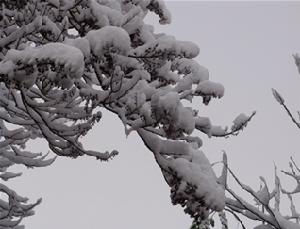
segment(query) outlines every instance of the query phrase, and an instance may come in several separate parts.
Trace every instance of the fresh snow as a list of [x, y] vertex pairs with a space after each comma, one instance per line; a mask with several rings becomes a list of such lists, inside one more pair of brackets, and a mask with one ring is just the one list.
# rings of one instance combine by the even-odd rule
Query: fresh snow
[[119, 27], [113, 26], [106, 26], [98, 30], [93, 30], [89, 32], [86, 36], [86, 39], [89, 41], [91, 49], [94, 55], [98, 57], [102, 57], [105, 53], [109, 51], [109, 48], [113, 48], [117, 53], [125, 55], [129, 52], [131, 45], [130, 39], [128, 33], [123, 29]]

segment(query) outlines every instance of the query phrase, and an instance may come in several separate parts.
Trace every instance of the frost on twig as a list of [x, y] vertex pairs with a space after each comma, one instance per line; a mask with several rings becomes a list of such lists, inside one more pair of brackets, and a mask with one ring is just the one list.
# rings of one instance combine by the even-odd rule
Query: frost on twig
[[248, 116], [243, 113], [239, 114], [233, 121], [233, 125], [232, 125], [230, 130], [228, 130], [228, 127], [224, 128], [223, 128], [220, 126], [211, 126], [209, 134], [209, 136], [218, 137], [228, 137], [232, 135], [238, 135], [238, 133], [244, 129], [251, 120], [256, 113], [256, 111], [255, 111], [250, 115]]
[[[300, 115], [299, 111], [297, 111], [298, 117], [298, 122], [297, 120], [292, 113], [285, 103], [285, 101], [281, 95], [280, 95], [278, 91], [272, 88], [272, 92], [275, 99], [280, 105], [282, 105], [285, 110], [290, 118], [291, 118], [292, 122], [300, 129]], [[295, 63], [297, 67], [299, 74], [300, 72], [300, 59], [298, 54], [294, 55], [293, 56], [295, 60]]]
[[[229, 173], [234, 179], [244, 192], [253, 197], [254, 203], [251, 203], [240, 196], [228, 186], [226, 186], [226, 190], [231, 197], [226, 197], [226, 206], [231, 213], [242, 215], [247, 218], [253, 220], [259, 221], [261, 224], [255, 227], [257, 229], [271, 228], [282, 229], [300, 229], [299, 219], [300, 216], [296, 209], [293, 199], [293, 195], [300, 192], [299, 185], [299, 176], [294, 169], [299, 167], [297, 167], [292, 158], [291, 158], [290, 166], [291, 172], [282, 171], [283, 173], [291, 177], [296, 180], [297, 185], [295, 189], [291, 191], [286, 191], [282, 186], [279, 178], [277, 174], [277, 169], [275, 165], [275, 182], [274, 189], [271, 191], [268, 186], [266, 180], [260, 176], [261, 184], [260, 190], [256, 191], [249, 186], [242, 183], [232, 171], [228, 166], [227, 162], [224, 167], [226, 167]], [[289, 199], [290, 203], [290, 209], [291, 211], [289, 215], [286, 215], [280, 211], [280, 200], [285, 196]], [[299, 171], [297, 168], [297, 172], [299, 173]]]
[[[288, 115], [291, 119], [294, 124], [299, 128], [300, 128], [300, 122], [296, 120], [296, 119], [293, 115], [288, 107], [287, 107], [283, 98], [279, 93], [279, 92], [276, 91], [278, 90], [272, 89], [272, 92], [274, 97], [279, 104], [283, 106]], [[298, 113], [299, 115], [299, 112]]]

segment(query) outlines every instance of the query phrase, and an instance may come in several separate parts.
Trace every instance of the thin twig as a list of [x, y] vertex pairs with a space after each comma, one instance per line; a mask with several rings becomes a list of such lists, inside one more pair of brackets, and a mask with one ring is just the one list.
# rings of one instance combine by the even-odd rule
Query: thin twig
[[227, 211], [233, 215], [241, 224], [243, 229], [247, 229], [246, 228], [243, 223], [243, 222], [235, 212], [228, 208], [225, 208], [225, 211]]
[[300, 130], [300, 123], [296, 121], [288, 107], [283, 103], [282, 105], [290, 117], [292, 121], [296, 124], [296, 125]]

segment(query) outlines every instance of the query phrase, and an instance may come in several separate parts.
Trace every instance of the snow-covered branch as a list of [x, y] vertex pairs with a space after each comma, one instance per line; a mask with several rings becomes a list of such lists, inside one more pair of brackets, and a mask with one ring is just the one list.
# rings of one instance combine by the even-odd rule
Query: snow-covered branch
[[[150, 12], [157, 14], [161, 24], [171, 23], [171, 16], [162, 0], [112, 0], [108, 1], [92, 0], [38, 0], [18, 1], [4, 0], [0, 6], [1, 15], [0, 22], [0, 157], [0, 177], [4, 180], [19, 176], [19, 173], [6, 172], [6, 168], [14, 164], [22, 164], [28, 167], [41, 167], [50, 165], [56, 158], [47, 159], [44, 155], [26, 151], [26, 143], [37, 138], [44, 138], [55, 155], [75, 158], [84, 155], [107, 161], [118, 154], [116, 150], [101, 152], [85, 149], [80, 140], [102, 117], [101, 110], [105, 109], [118, 116], [124, 125], [126, 135], [136, 130], [145, 144], [153, 153], [171, 190], [172, 202], [183, 206], [188, 214], [196, 220], [206, 220], [210, 212], [223, 210], [225, 206], [224, 186], [219, 184], [208, 160], [203, 152], [199, 149], [203, 143], [201, 138], [195, 135], [196, 129], [208, 136], [223, 137], [235, 135], [247, 125], [255, 113], [250, 115], [240, 114], [233, 122], [231, 130], [212, 125], [208, 117], [202, 117], [192, 104], [194, 99], [200, 98], [206, 106], [214, 98], [220, 99], [224, 94], [224, 87], [220, 84], [209, 80], [208, 70], [193, 59], [199, 54], [199, 47], [192, 42], [180, 41], [172, 36], [164, 34], [156, 34], [153, 27], [144, 23], [145, 16]], [[14, 213], [9, 202], [6, 208], [1, 208], [0, 214], [6, 215], [6, 219], [13, 220]], [[20, 222], [16, 220], [16, 225], [7, 226], [14, 228]], [[24, 212], [20, 217], [29, 215]], [[13, 196], [10, 191], [8, 195]]]
[[[288, 229], [300, 229], [299, 219], [300, 215], [297, 211], [293, 201], [293, 195], [300, 192], [299, 185], [299, 175], [296, 173], [295, 168], [299, 174], [299, 172], [298, 168], [292, 158], [291, 159], [290, 166], [291, 172], [282, 171], [282, 172], [296, 180], [297, 185], [293, 191], [287, 191], [283, 188], [278, 175], [276, 165], [275, 169], [274, 189], [270, 191], [266, 180], [262, 177], [260, 177], [261, 185], [260, 189], [256, 191], [249, 186], [242, 183], [232, 170], [229, 168], [226, 157], [225, 157], [222, 175], [219, 179], [219, 182], [224, 183], [222, 181], [226, 180], [225, 185], [225, 189], [228, 193], [230, 197], [226, 197], [226, 207], [231, 210], [229, 212], [246, 217], [246, 218], [260, 222], [260, 224], [254, 228], [259, 229], [265, 228]], [[232, 176], [235, 182], [240, 186], [241, 190], [245, 192], [253, 198], [253, 203], [246, 200], [230, 188], [227, 182], [227, 174]], [[286, 215], [280, 211], [280, 201], [284, 196], [289, 199], [291, 212], [290, 215]]]
[[[298, 118], [295, 118], [291, 111], [286, 104], [284, 99], [280, 93], [275, 89], [272, 88], [272, 92], [275, 99], [280, 105], [282, 105], [284, 109], [288, 115], [291, 119], [294, 124], [300, 129], [300, 113], [298, 110], [297, 112]], [[296, 65], [299, 73], [300, 73], [300, 58], [298, 54], [294, 55], [293, 55], [295, 62]]]

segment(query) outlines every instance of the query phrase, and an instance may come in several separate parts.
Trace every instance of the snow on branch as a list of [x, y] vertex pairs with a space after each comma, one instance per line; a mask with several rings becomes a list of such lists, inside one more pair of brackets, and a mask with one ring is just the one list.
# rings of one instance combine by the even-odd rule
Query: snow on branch
[[[146, 145], [153, 153], [171, 190], [171, 197], [174, 204], [181, 204], [187, 213], [196, 220], [205, 221], [210, 213], [223, 210], [225, 205], [224, 192], [224, 185], [219, 184], [208, 160], [203, 152], [199, 149], [203, 143], [201, 137], [196, 135], [196, 129], [208, 136], [225, 137], [231, 135], [235, 135], [247, 125], [255, 113], [249, 116], [242, 114], [235, 119], [231, 131], [213, 125], [208, 117], [202, 117], [192, 102], [199, 97], [206, 106], [213, 98], [220, 99], [225, 91], [221, 84], [210, 81], [208, 70], [193, 59], [199, 54], [199, 47], [190, 41], [178, 41], [175, 37], [163, 33], [157, 34], [152, 26], [144, 23], [144, 19], [150, 11], [158, 15], [161, 24], [171, 23], [171, 14], [162, 0], [112, 0], [108, 1], [94, 0], [52, 0], [46, 1], [38, 0], [18, 1], [4, 0], [0, 6], [0, 73], [0, 179], [7, 180], [22, 175], [5, 170], [15, 164], [22, 164], [28, 167], [42, 167], [50, 165], [56, 158], [26, 150], [27, 143], [41, 137], [46, 141], [50, 149], [55, 155], [75, 158], [81, 156], [90, 156], [105, 162], [117, 155], [118, 151], [98, 151], [85, 148], [81, 142], [82, 137], [88, 134], [94, 125], [103, 120], [101, 110], [106, 110], [118, 116], [123, 123], [126, 136], [133, 131], [137, 131]], [[7, 208], [0, 208], [0, 214], [8, 214], [6, 218], [11, 219], [12, 212], [7, 203]], [[23, 212], [21, 218], [28, 215]]]
[[194, 149], [189, 143], [167, 140], [163, 140], [151, 133], [141, 129], [138, 132], [148, 149], [154, 153], [156, 160], [160, 167], [168, 184], [171, 188], [171, 198], [173, 204], [179, 204], [185, 208], [185, 212], [189, 214], [196, 219], [200, 218], [201, 220], [206, 219], [211, 211], [220, 211], [224, 208], [225, 200], [224, 190], [217, 182], [216, 176], [212, 169], [208, 160], [202, 151]]
[[212, 136], [215, 137], [228, 137], [232, 135], [236, 135], [246, 127], [256, 113], [256, 111], [255, 110], [252, 114], [248, 116], [243, 113], [239, 114], [233, 121], [233, 125], [232, 125], [230, 130], [228, 130], [228, 126], [224, 128], [220, 126], [216, 126], [211, 124], [208, 118], [202, 117], [198, 117], [196, 120], [196, 129], [197, 129], [206, 134], [210, 137]]
[[[300, 113], [298, 110], [297, 112], [298, 116], [298, 120], [296, 119], [286, 104], [284, 99], [277, 90], [272, 88], [272, 92], [275, 99], [279, 104], [283, 106], [284, 110], [286, 111], [288, 115], [291, 119], [294, 124], [300, 129]], [[294, 54], [296, 55], [293, 55], [295, 62], [296, 65], [299, 73], [300, 73], [300, 59], [298, 54]]]
[[[16, 164], [20, 164], [25, 166], [29, 168], [50, 166], [55, 160], [57, 158], [55, 157], [47, 159], [47, 154], [43, 155], [40, 153], [34, 153], [23, 150], [25, 144], [31, 137], [25, 128], [15, 129], [11, 130], [7, 128], [3, 120], [0, 120], [0, 168], [0, 178], [4, 181], [18, 177], [22, 175], [22, 173], [17, 173], [8, 171], [9, 168]], [[10, 189], [4, 184], [0, 183], [0, 192], [1, 196], [0, 203], [0, 228], [19, 228], [23, 227], [20, 224], [23, 218], [34, 214], [33, 208], [37, 205], [41, 203], [41, 199], [37, 200], [37, 202], [32, 204], [27, 204], [28, 199], [24, 197], [19, 196], [16, 192]], [[6, 195], [7, 197], [6, 199], [2, 199]]]
[[[296, 188], [292, 191], [287, 191], [283, 188], [277, 173], [277, 168], [275, 165], [275, 170], [274, 189], [270, 190], [264, 177], [260, 177], [261, 184], [260, 188], [257, 192], [249, 186], [242, 183], [233, 171], [229, 168], [226, 155], [223, 159], [223, 171], [221, 176], [218, 180], [223, 184], [230, 197], [226, 197], [226, 211], [236, 214], [236, 216], [241, 215], [252, 220], [258, 221], [262, 223], [255, 227], [257, 229], [267, 228], [286, 229], [300, 229], [299, 220], [300, 216], [296, 209], [293, 199], [293, 195], [300, 192], [299, 185], [299, 177], [294, 168], [298, 168], [291, 157], [290, 168], [291, 172], [282, 171], [282, 172], [296, 180], [297, 184]], [[241, 190], [245, 192], [253, 198], [254, 202], [251, 203], [243, 198], [230, 188], [227, 182], [228, 175], [231, 175], [236, 183], [240, 186]], [[284, 195], [289, 199], [291, 212], [290, 215], [284, 215], [280, 211], [280, 201]], [[296, 170], [299, 174], [299, 170]]]

